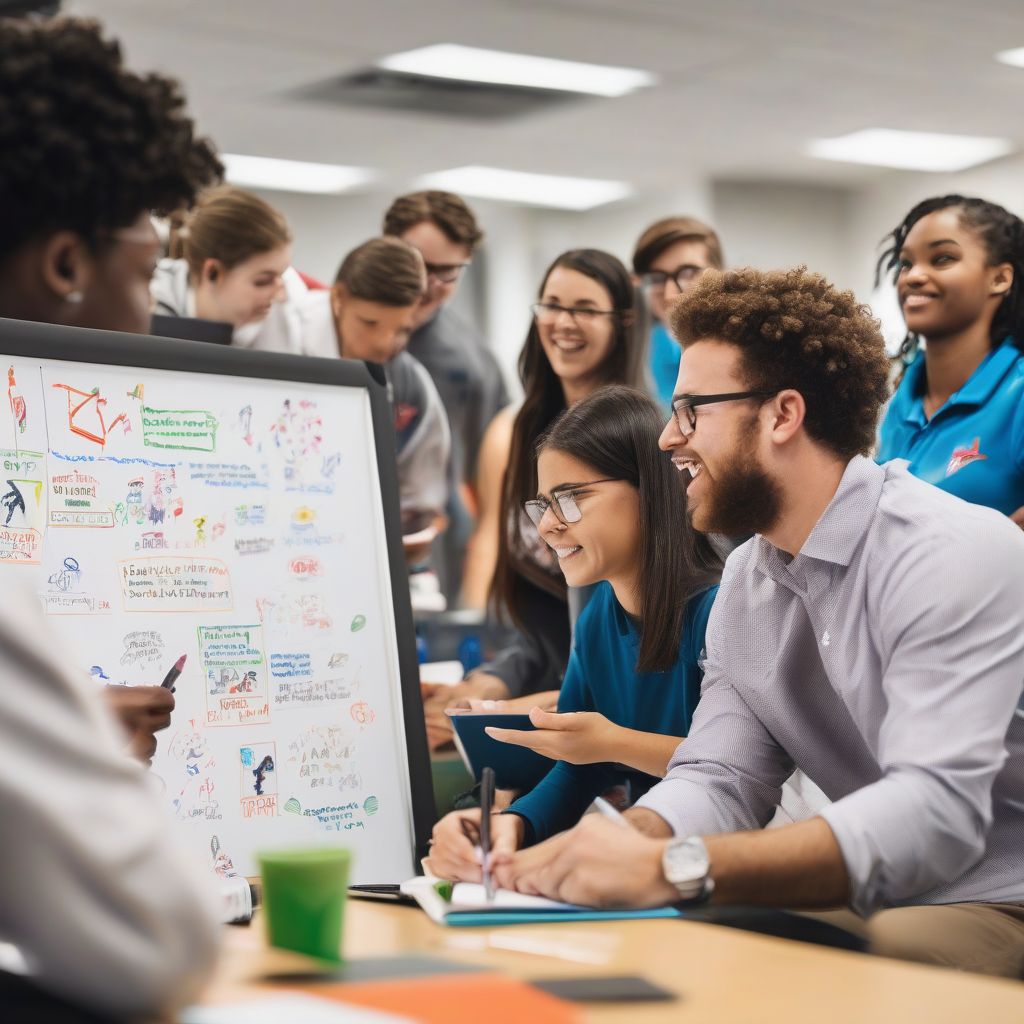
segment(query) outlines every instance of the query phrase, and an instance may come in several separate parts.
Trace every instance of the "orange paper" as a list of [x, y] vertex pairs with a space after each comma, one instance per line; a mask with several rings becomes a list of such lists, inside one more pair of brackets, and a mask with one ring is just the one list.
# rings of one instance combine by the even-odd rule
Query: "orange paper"
[[575, 1024], [583, 1019], [574, 1005], [536, 989], [523, 982], [500, 974], [473, 973], [436, 975], [425, 978], [401, 979], [320, 986], [306, 991], [321, 997], [401, 1014], [424, 1024], [520, 1024], [525, 1021], [549, 1024]]

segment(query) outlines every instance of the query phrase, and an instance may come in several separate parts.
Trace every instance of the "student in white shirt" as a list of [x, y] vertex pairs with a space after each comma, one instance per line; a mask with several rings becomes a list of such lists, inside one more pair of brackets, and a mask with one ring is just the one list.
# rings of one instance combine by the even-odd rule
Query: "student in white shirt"
[[308, 289], [291, 266], [292, 236], [284, 216], [261, 198], [236, 186], [222, 185], [202, 194], [193, 210], [174, 219], [169, 250], [170, 258], [161, 260], [151, 281], [155, 312], [167, 316], [193, 317], [230, 323], [234, 328], [235, 346], [293, 353], [301, 352], [301, 336], [296, 305]]
[[450, 435], [446, 414], [432, 380], [421, 364], [405, 351], [426, 277], [422, 257], [414, 247], [396, 238], [384, 237], [370, 240], [350, 252], [342, 262], [331, 290], [311, 290], [298, 308], [302, 331], [302, 351], [308, 355], [366, 360], [383, 365], [395, 419], [400, 500], [403, 517], [409, 520], [420, 515], [443, 516], [447, 496]]
[[[88, 677], [65, 667], [74, 661], [48, 632], [35, 595], [15, 587], [0, 598], [0, 822], [0, 941], [17, 945], [36, 984], [93, 1012], [126, 1018], [164, 1015], [194, 996], [212, 968], [218, 933], [204, 880], [178, 852], [143, 768], [125, 755], [126, 731], [115, 724]], [[160, 245], [149, 218], [190, 203], [222, 171], [210, 144], [195, 137], [176, 82], [157, 75], [138, 76], [123, 68], [119, 44], [102, 36], [95, 22], [0, 20], [0, 94], [4, 99], [0, 151], [0, 316], [65, 325], [146, 333], [149, 321], [149, 282]], [[155, 749], [154, 731], [168, 724], [174, 696], [160, 687], [108, 688], [105, 693], [131, 739], [131, 751], [145, 760]]]

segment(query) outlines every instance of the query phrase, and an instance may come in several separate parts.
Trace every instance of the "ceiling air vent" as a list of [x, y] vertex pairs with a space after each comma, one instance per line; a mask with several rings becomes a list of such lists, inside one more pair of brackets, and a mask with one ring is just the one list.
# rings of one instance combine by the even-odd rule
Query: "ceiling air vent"
[[366, 70], [314, 83], [290, 92], [290, 98], [339, 106], [409, 112], [455, 118], [489, 120], [519, 117], [565, 104], [584, 101], [590, 98], [574, 92], [539, 88], [450, 80], [377, 69]]

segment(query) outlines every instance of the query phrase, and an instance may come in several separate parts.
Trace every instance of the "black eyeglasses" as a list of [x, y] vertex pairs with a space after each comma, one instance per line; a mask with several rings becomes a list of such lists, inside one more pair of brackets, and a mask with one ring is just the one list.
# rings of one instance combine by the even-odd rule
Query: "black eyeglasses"
[[777, 395], [778, 391], [755, 390], [751, 391], [720, 394], [715, 395], [681, 396], [673, 399], [672, 408], [680, 433], [687, 438], [694, 433], [697, 423], [695, 409], [700, 406], [756, 398], [765, 399]]
[[567, 313], [577, 325], [591, 324], [597, 321], [600, 316], [616, 316], [620, 310], [603, 310], [587, 307], [567, 307], [553, 303], [537, 303], [531, 305], [531, 310], [538, 323], [553, 324], [561, 313]]
[[452, 283], [457, 280], [465, 268], [471, 265], [467, 262], [456, 264], [441, 264], [425, 263], [425, 267], [427, 275], [443, 283]]
[[580, 484], [570, 489], [553, 492], [550, 499], [543, 496], [523, 502], [524, 510], [535, 526], [539, 527], [548, 509], [551, 508], [558, 520], [565, 526], [581, 521], [582, 515], [576, 497], [592, 485], [607, 482], [613, 482], [618, 478], [604, 478]]
[[645, 289], [655, 291], [663, 291], [667, 281], [672, 280], [675, 284], [678, 290], [683, 291], [708, 268], [690, 264], [683, 264], [671, 273], [663, 271], [651, 271], [642, 275], [641, 280], [642, 285]]

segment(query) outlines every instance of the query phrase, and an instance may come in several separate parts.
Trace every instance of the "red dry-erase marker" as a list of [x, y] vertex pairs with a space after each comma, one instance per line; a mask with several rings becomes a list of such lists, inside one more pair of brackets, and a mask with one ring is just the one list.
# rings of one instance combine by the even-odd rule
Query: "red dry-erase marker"
[[181, 673], [186, 662], [187, 654], [182, 654], [167, 674], [160, 687], [170, 689], [173, 693], [175, 689], [174, 685]]

